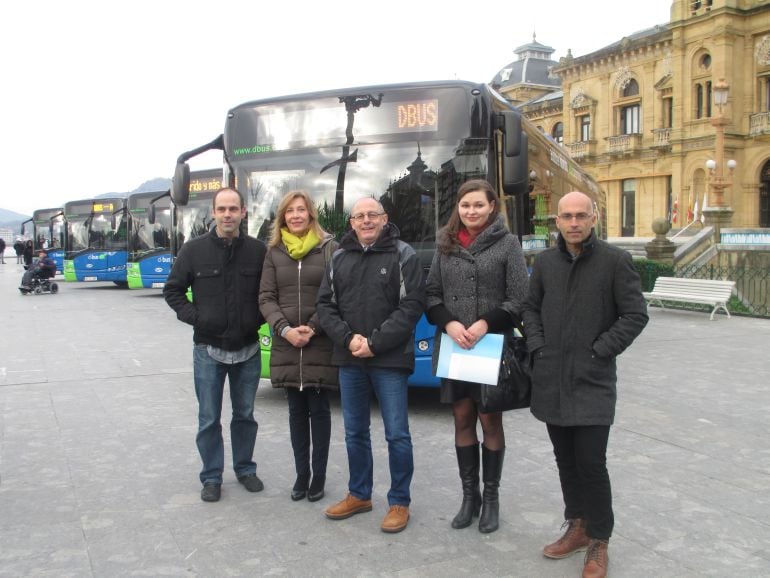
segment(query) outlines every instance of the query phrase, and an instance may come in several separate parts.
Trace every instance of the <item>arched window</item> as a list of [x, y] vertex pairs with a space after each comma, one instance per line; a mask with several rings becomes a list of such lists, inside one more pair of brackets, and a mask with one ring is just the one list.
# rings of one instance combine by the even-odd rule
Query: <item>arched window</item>
[[639, 85], [635, 79], [630, 79], [623, 90], [623, 97], [635, 96], [639, 95]]
[[554, 126], [552, 130], [551, 137], [552, 135], [553, 140], [559, 144], [563, 144], [563, 122], [557, 122]]

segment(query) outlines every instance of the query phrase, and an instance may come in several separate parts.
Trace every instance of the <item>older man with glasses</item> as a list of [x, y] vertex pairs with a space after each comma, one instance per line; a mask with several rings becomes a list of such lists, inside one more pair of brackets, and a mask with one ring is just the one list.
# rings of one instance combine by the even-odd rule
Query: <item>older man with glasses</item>
[[609, 560], [608, 544], [614, 525], [610, 481], [606, 465], [606, 449], [616, 403], [616, 359], [642, 331], [648, 320], [639, 278], [628, 252], [597, 239], [592, 231], [597, 219], [590, 197], [580, 192], [569, 192], [559, 202], [556, 223], [560, 233], [557, 245], [536, 256], [530, 281], [530, 294], [523, 311], [528, 347], [533, 355], [531, 410], [534, 416], [545, 423], [552, 443], [562, 488], [566, 531], [563, 536], [542, 550], [545, 557], [559, 559], [587, 549], [583, 573], [584, 578], [606, 577]]
[[349, 468], [348, 496], [326, 509], [327, 518], [338, 520], [372, 510], [373, 466], [370, 432], [370, 404], [372, 392], [377, 396], [388, 446], [391, 483], [388, 497], [389, 510], [381, 525], [382, 532], [398, 533], [407, 526], [409, 518], [410, 487], [413, 471], [413, 454], [408, 422], [408, 376], [414, 368], [414, 328], [425, 307], [425, 298], [423, 274], [415, 251], [399, 239], [399, 231], [389, 220], [381, 204], [373, 198], [362, 198], [353, 207], [350, 218], [352, 230], [345, 235], [327, 267], [327, 273], [318, 294], [317, 310], [322, 327], [334, 343], [332, 363], [340, 367], [339, 382]]

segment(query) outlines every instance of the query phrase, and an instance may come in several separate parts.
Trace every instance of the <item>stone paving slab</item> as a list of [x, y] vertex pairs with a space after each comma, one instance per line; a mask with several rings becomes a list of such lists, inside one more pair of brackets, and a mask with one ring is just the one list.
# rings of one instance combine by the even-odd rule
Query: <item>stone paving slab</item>
[[[0, 576], [396, 576], [400, 577], [505, 576], [580, 576], [582, 556], [556, 561], [543, 559], [540, 548], [559, 533], [562, 506], [557, 474], [545, 428], [525, 410], [505, 414], [507, 453], [501, 489], [501, 528], [484, 536], [473, 527], [457, 531], [448, 526], [460, 502], [460, 486], [455, 464], [451, 410], [438, 402], [436, 390], [411, 390], [410, 421], [415, 449], [412, 518], [406, 531], [391, 536], [378, 530], [386, 510], [387, 458], [381, 424], [375, 408], [372, 423], [375, 464], [374, 510], [343, 521], [326, 520], [322, 510], [345, 494], [347, 467], [339, 403], [333, 401], [333, 428], [326, 498], [317, 503], [289, 501], [294, 476], [285, 395], [263, 381], [257, 396], [258, 437], [255, 454], [265, 491], [251, 495], [226, 470], [222, 501], [210, 504], [199, 501], [199, 460], [194, 441], [197, 418], [191, 371], [191, 329], [177, 321], [157, 290], [126, 291], [109, 284], [60, 283], [60, 294], [21, 297], [16, 288], [23, 272], [19, 264], [0, 265], [3, 323], [0, 332]], [[615, 501], [616, 525], [610, 549], [610, 574], [617, 577], [766, 576], [770, 574], [770, 448], [767, 436], [770, 405], [770, 321], [721, 315], [709, 322], [707, 313], [653, 309], [647, 330], [619, 360], [619, 404], [608, 452]]]

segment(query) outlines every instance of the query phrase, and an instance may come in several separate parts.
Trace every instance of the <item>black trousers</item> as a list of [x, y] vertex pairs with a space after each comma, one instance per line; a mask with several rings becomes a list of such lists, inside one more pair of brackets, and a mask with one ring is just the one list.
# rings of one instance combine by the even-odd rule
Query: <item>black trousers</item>
[[609, 540], [614, 526], [611, 487], [606, 464], [606, 452], [610, 426], [573, 426], [565, 427], [547, 424], [548, 433], [553, 445], [565, 506], [565, 519], [581, 518], [586, 520], [586, 532], [589, 537], [596, 539]]
[[312, 438], [312, 471], [314, 476], [325, 475], [328, 459], [331, 429], [331, 417], [329, 397], [327, 390], [312, 387], [304, 388], [301, 392], [298, 388], [286, 387], [288, 401], [289, 415], [290, 437], [294, 454], [296, 473], [300, 475], [309, 475], [311, 462], [310, 452]]

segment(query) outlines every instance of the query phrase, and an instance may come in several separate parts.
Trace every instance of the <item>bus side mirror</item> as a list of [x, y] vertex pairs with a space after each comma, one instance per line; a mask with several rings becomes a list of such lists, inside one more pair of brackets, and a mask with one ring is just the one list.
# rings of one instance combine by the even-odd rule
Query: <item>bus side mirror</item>
[[186, 162], [177, 162], [171, 188], [171, 196], [174, 203], [179, 206], [183, 206], [187, 205], [189, 198], [190, 174], [190, 169]]
[[523, 148], [522, 143], [522, 137], [526, 136], [522, 131], [522, 123], [520, 114], [513, 111], [503, 111], [501, 127], [503, 131], [504, 143], [504, 157], [515, 157], [519, 156]]
[[155, 204], [151, 203], [148, 208], [148, 223], [154, 225], [156, 220], [156, 211]]
[[503, 187], [504, 193], [509, 196], [514, 196], [525, 195], [529, 193], [528, 140], [527, 133], [520, 133], [519, 140], [520, 151], [518, 155], [512, 157], [505, 154], [502, 159]]
[[113, 231], [117, 229], [117, 219], [115, 214], [113, 213], [111, 216], [110, 222], [111, 228]]

